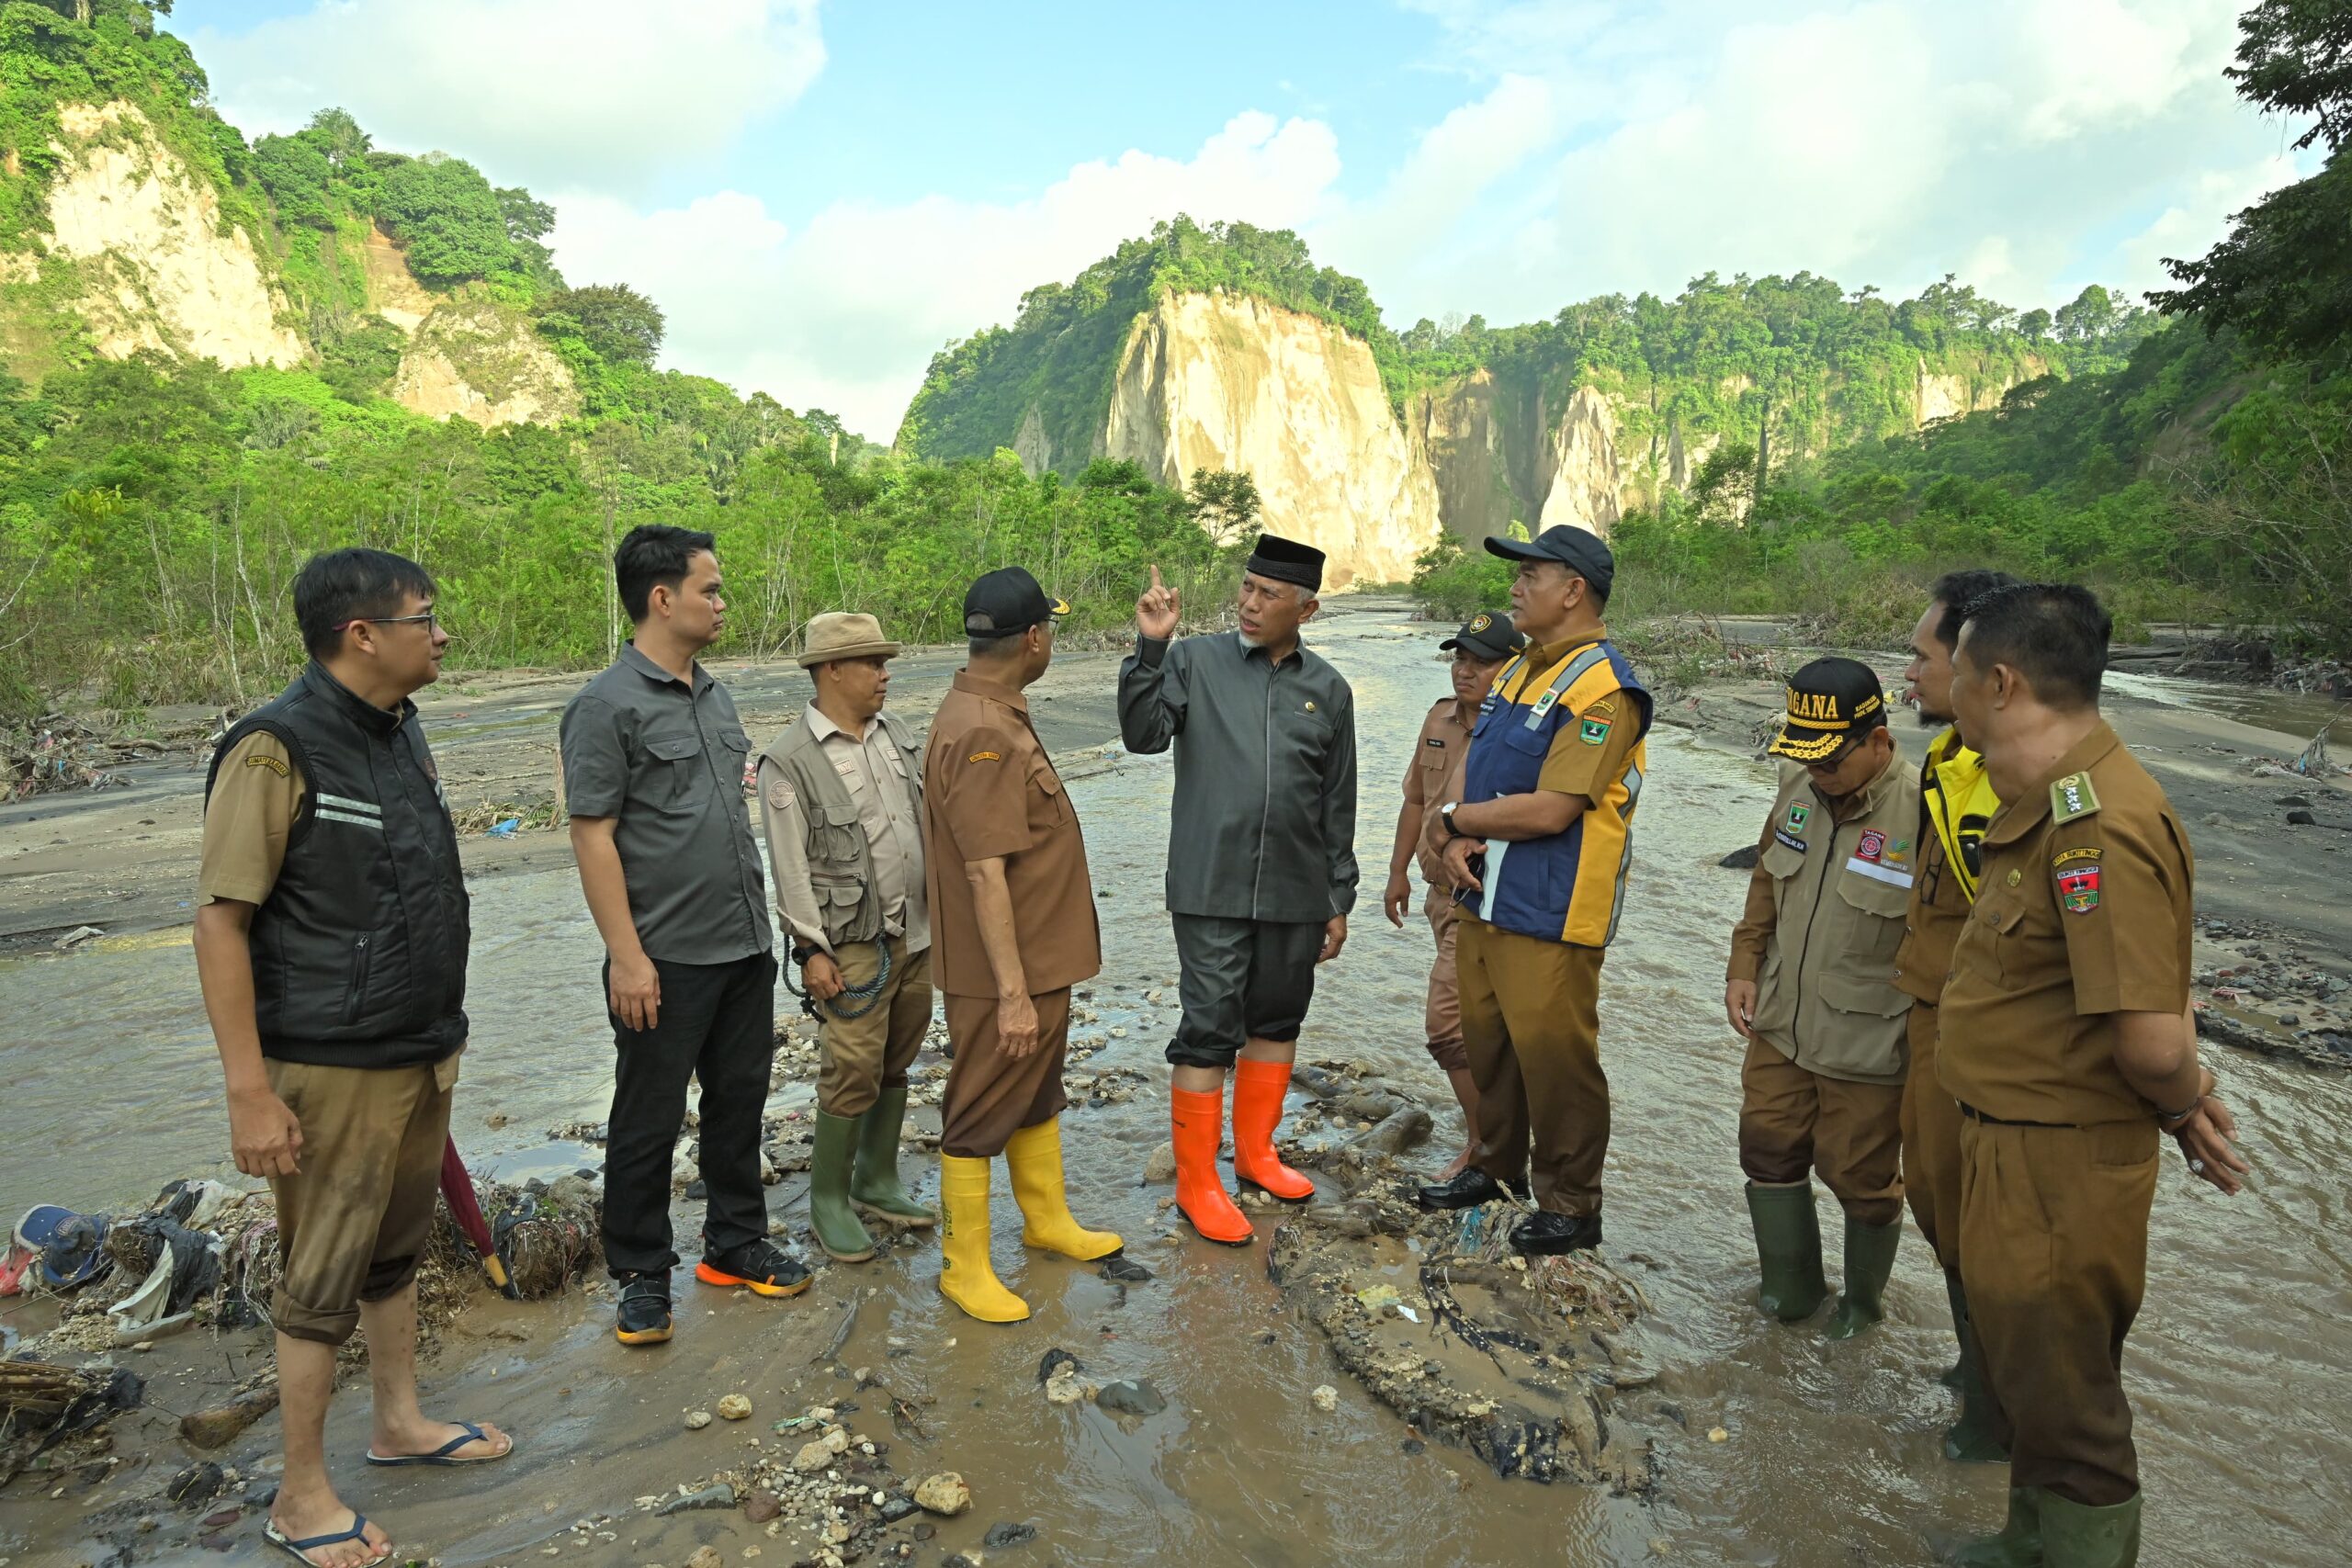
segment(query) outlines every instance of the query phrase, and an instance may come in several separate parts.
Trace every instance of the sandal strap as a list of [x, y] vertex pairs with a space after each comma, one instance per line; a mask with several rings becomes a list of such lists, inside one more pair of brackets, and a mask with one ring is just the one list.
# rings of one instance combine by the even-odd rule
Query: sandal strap
[[340, 1544], [348, 1541], [364, 1540], [368, 1527], [368, 1519], [355, 1512], [355, 1521], [352, 1527], [345, 1531], [320, 1535], [301, 1540], [287, 1539], [285, 1544], [300, 1554], [323, 1547]]

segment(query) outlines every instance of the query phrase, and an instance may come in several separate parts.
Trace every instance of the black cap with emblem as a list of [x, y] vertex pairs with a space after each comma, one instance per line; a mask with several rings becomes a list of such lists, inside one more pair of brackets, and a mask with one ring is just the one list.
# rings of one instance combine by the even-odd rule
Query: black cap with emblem
[[1019, 634], [1045, 621], [1069, 614], [1068, 603], [1048, 596], [1029, 571], [1016, 566], [990, 571], [974, 581], [964, 598], [965, 626], [968, 637], [997, 638]]
[[1501, 660], [1520, 651], [1525, 645], [1525, 637], [1517, 629], [1508, 613], [1481, 612], [1464, 624], [1455, 635], [1439, 645], [1441, 651], [1466, 650], [1477, 658], [1491, 661]]
[[1828, 657], [1809, 662], [1791, 676], [1785, 690], [1786, 716], [1781, 734], [1768, 746], [1769, 753], [1808, 764], [1821, 762], [1838, 752], [1849, 740], [1860, 739], [1888, 721], [1881, 681], [1868, 666], [1849, 658]]
[[1310, 593], [1319, 590], [1326, 560], [1325, 553], [1312, 547], [1271, 534], [1262, 534], [1255, 543], [1245, 569], [1250, 574], [1306, 588]]

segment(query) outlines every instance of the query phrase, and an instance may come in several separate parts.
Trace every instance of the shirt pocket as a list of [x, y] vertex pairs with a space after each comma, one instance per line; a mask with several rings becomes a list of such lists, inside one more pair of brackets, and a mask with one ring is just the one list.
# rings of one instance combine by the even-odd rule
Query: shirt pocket
[[752, 742], [747, 732], [740, 729], [727, 729], [719, 733], [720, 755], [725, 773], [740, 792], [748, 793], [755, 788], [755, 763], [752, 761]]
[[1985, 938], [1980, 944], [1991, 955], [1994, 970], [2005, 987], [2014, 983], [2030, 967], [2024, 961], [2024, 950], [2030, 937], [2024, 929], [2026, 912], [2022, 904], [2011, 897], [1981, 898], [1972, 912], [1972, 919], [1984, 928]]
[[1884, 882], [1851, 869], [1844, 869], [1838, 874], [1838, 896], [1851, 912], [1851, 923], [1858, 936], [1850, 950], [1868, 967], [1875, 968], [1880, 960], [1890, 963], [1903, 937], [1911, 888]]
[[684, 814], [699, 811], [709, 796], [710, 771], [705, 758], [702, 736], [692, 731], [645, 736], [639, 742], [641, 756], [632, 780], [631, 801], [656, 810]]
[[1913, 999], [1884, 981], [1868, 981], [1826, 973], [1815, 982], [1819, 1013], [1806, 1015], [1813, 1037], [1800, 1040], [1809, 1064], [1815, 1071], [1888, 1077], [1904, 1072], [1907, 1056], [1906, 1017]]
[[1029, 775], [1033, 793], [1031, 804], [1033, 829], [1048, 829], [1066, 827], [1074, 821], [1074, 812], [1067, 797], [1062, 782], [1049, 764], [1042, 764]]
[[809, 858], [813, 874], [823, 868], [832, 867], [841, 874], [848, 874], [856, 863], [862, 840], [859, 810], [854, 803], [830, 806], [816, 803], [809, 810]]

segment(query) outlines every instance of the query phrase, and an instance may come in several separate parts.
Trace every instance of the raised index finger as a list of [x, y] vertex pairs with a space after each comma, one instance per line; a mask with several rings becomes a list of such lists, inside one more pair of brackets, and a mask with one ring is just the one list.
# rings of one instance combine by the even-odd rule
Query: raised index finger
[[1155, 562], [1150, 566], [1151, 586], [1154, 591], [1161, 590], [1162, 584], [1159, 570]]

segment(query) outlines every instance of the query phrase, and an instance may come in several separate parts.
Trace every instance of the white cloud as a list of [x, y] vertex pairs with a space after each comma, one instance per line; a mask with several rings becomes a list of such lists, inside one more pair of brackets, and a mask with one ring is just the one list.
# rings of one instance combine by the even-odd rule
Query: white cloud
[[347, 107], [381, 144], [407, 152], [439, 148], [470, 158], [497, 182], [632, 189], [682, 161], [719, 152], [751, 122], [796, 100], [824, 66], [817, 0], [707, 0], [653, 6], [638, 0], [316, 0], [311, 9], [231, 33], [199, 27], [190, 39], [221, 92], [223, 115], [251, 134], [294, 130], [328, 104]]
[[2166, 208], [2152, 223], [2116, 248], [2133, 288], [2177, 286], [2162, 265], [2162, 259], [2200, 256], [2225, 230], [2227, 217], [2250, 206], [2269, 192], [2305, 175], [2290, 155], [2277, 155], [2238, 169], [2210, 172], [2197, 178], [2190, 197], [2183, 203]]
[[933, 353], [949, 339], [1012, 318], [1022, 293], [1047, 279], [1065, 279], [1158, 220], [1182, 211], [1271, 226], [1300, 226], [1329, 209], [1340, 161], [1329, 126], [1252, 112], [1238, 116], [1183, 161], [1132, 150], [1114, 160], [1082, 163], [1032, 199], [993, 205], [932, 196], [906, 205], [834, 204], [792, 234], [756, 197], [726, 191], [680, 208], [642, 214], [610, 196], [556, 192], [560, 224], [552, 238], [558, 263], [574, 282], [626, 281], [651, 294], [669, 315], [663, 363], [768, 392], [792, 407], [825, 406], [870, 438], [890, 439]]

